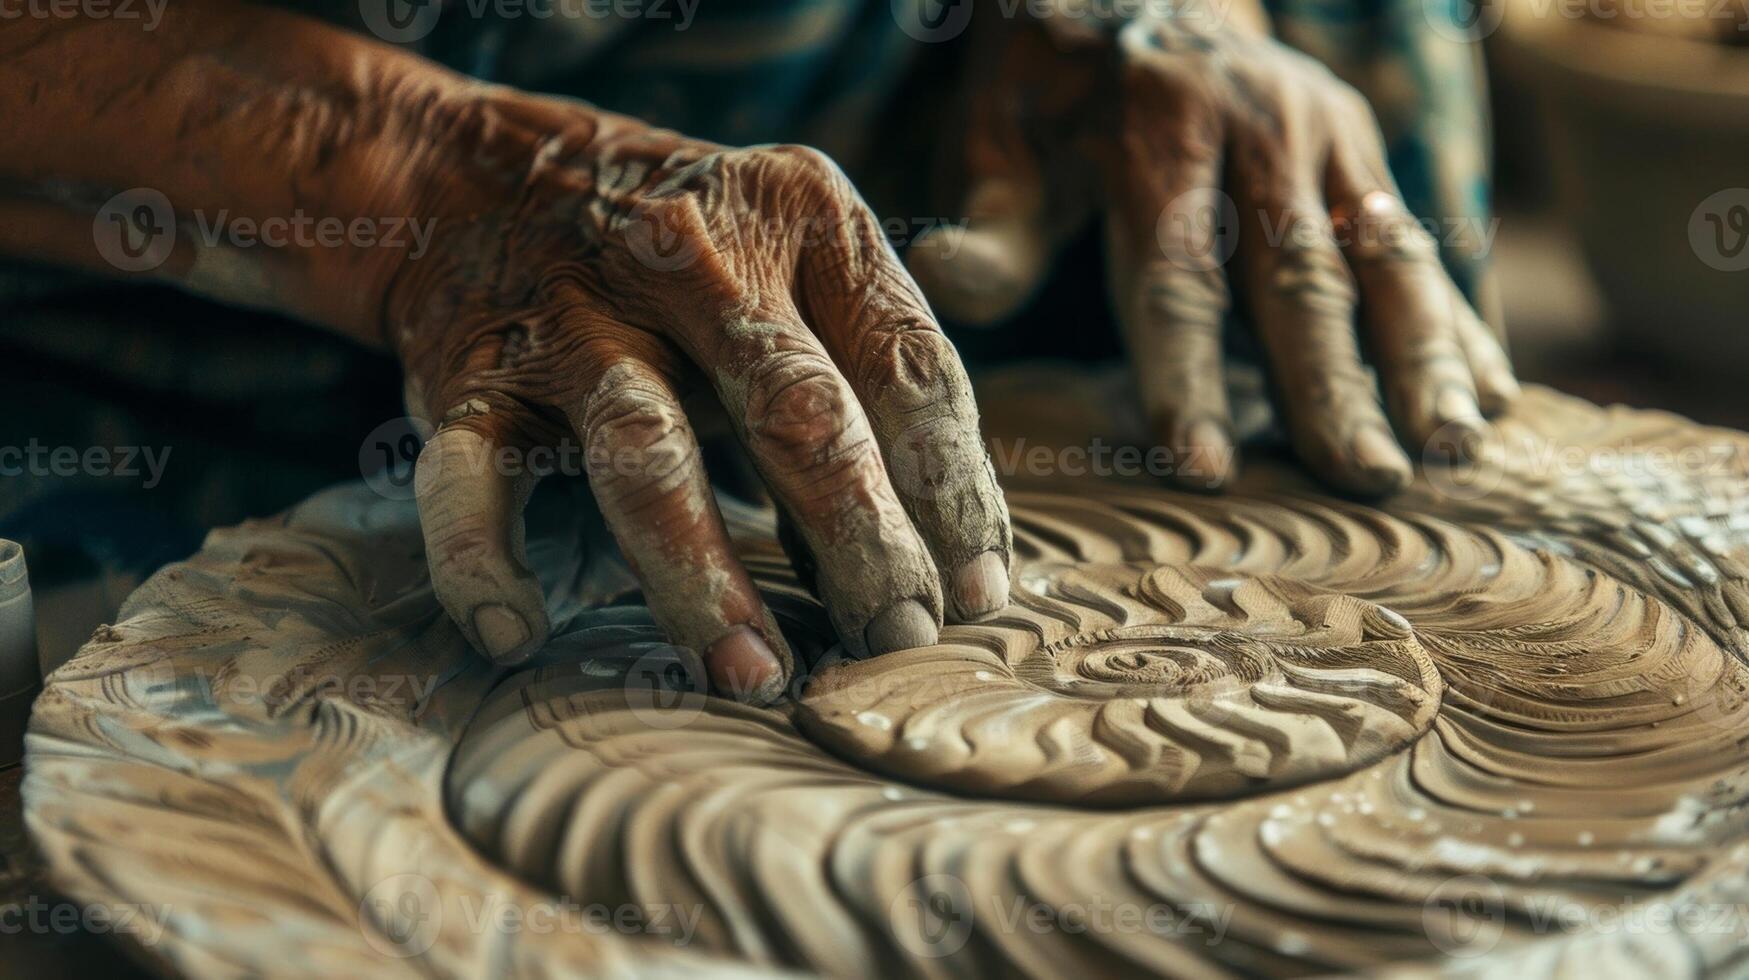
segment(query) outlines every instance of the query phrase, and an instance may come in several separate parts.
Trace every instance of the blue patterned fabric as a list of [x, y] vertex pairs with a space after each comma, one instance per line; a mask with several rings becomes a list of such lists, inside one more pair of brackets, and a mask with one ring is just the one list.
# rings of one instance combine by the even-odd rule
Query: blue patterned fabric
[[1491, 238], [1489, 137], [1485, 82], [1479, 45], [1472, 40], [1465, 20], [1471, 13], [1471, 0], [1266, 0], [1278, 38], [1319, 60], [1366, 95], [1373, 104], [1386, 139], [1389, 163], [1408, 205], [1440, 238], [1444, 260], [1458, 284], [1475, 301], [1485, 263], [1485, 245]]
[[[572, 95], [686, 134], [735, 145], [785, 141], [809, 142], [835, 153], [853, 152], [921, 45], [900, 29], [893, 7], [923, 0], [632, 0], [654, 16], [631, 18], [521, 18], [496, 24], [451, 17], [427, 47], [428, 53], [462, 70], [520, 87]], [[1462, 24], [1471, 0], [1265, 0], [1279, 38], [1318, 59], [1371, 98], [1386, 136], [1390, 163], [1408, 204], [1434, 231], [1453, 277], [1474, 300], [1483, 262], [1475, 243], [1486, 235], [1490, 222], [1487, 123], [1479, 50]]]
[[629, 0], [642, 17], [522, 17], [494, 24], [463, 17], [440, 19], [443, 27], [427, 46], [427, 53], [457, 69], [523, 88], [565, 94], [696, 137], [736, 145], [789, 141], [833, 143], [852, 137], [885, 100], [915, 54], [915, 43], [900, 30], [888, 0]]

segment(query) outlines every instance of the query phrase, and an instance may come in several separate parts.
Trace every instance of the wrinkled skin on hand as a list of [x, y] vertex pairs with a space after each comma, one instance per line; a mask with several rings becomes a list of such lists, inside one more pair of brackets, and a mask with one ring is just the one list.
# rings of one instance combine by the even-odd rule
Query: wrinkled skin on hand
[[[1366, 494], [1391, 492], [1409, 482], [1412, 465], [1398, 442], [1443, 456], [1473, 447], [1488, 415], [1503, 409], [1518, 390], [1502, 348], [1444, 271], [1431, 237], [1406, 209], [1388, 170], [1379, 126], [1364, 98], [1321, 64], [1269, 38], [1260, 12], [1238, 5], [1174, 19], [1143, 19], [1107, 29], [1070, 21], [1002, 23], [976, 41], [962, 159], [969, 228], [956, 251], [923, 237], [906, 258], [936, 307], [951, 317], [988, 323], [1015, 312], [1044, 278], [1053, 252], [1097, 214], [1104, 220], [1110, 286], [1155, 436], [1176, 455], [1175, 479], [1187, 488], [1216, 489], [1233, 478], [1235, 455], [1221, 368], [1223, 322], [1236, 300], [1256, 329], [1292, 445], [1308, 466], [1335, 487]], [[1363, 351], [1378, 371], [1378, 385], [1363, 365]]]
[[523, 562], [521, 509], [534, 479], [517, 466], [492, 463], [573, 440], [609, 526], [644, 585], [649, 606], [674, 643], [698, 652], [719, 691], [756, 700], [772, 697], [787, 679], [793, 660], [748, 574], [736, 560], [708, 482], [687, 408], [715, 399], [816, 565], [817, 587], [849, 652], [861, 655], [933, 642], [943, 617], [977, 617], [1007, 604], [1010, 537], [1007, 512], [982, 446], [969, 382], [915, 285], [839, 169], [804, 147], [722, 148], [566, 102], [492, 89], [447, 120], [437, 146], [466, 148], [463, 162], [441, 149], [426, 167], [421, 211], [438, 219], [432, 253], [399, 269], [387, 293], [386, 330], [407, 371], [409, 406], [438, 427], [420, 459], [419, 500], [436, 592], [477, 647], [506, 662], [538, 649], [548, 629], [538, 586]]

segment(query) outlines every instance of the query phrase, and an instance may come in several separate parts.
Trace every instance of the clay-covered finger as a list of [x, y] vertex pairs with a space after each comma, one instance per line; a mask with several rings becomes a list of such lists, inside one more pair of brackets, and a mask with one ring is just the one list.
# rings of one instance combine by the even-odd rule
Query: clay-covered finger
[[1339, 153], [1332, 163], [1332, 194], [1339, 238], [1359, 285], [1362, 319], [1390, 414], [1410, 446], [1425, 446], [1436, 437], [1461, 444], [1481, 432], [1484, 425], [1469, 361], [1458, 338], [1459, 316], [1474, 316], [1442, 267], [1433, 238], [1421, 227], [1392, 190], [1377, 187], [1372, 176], [1345, 172], [1350, 166]]
[[1506, 411], [1522, 392], [1508, 357], [1495, 332], [1467, 303], [1458, 308], [1457, 337], [1470, 366], [1480, 406], [1485, 415], [1492, 416]]
[[1059, 60], [1062, 52], [1042, 49], [1048, 42], [1043, 31], [1021, 24], [1014, 31], [976, 37], [966, 68], [967, 76], [986, 80], [970, 87], [958, 163], [966, 184], [955, 211], [964, 221], [941, 223], [918, 236], [908, 248], [904, 260], [932, 303], [952, 320], [981, 325], [998, 322], [1016, 313], [1044, 282], [1053, 256], [1067, 236], [1083, 223], [1086, 203], [1067, 199], [1046, 177], [1052, 163], [1041, 156], [1037, 142], [1028, 135], [1022, 108], [1052, 101], [1041, 88], [1061, 99], [1076, 79], [1074, 73], [1060, 72], [1042, 77], [1035, 67], [1043, 60]]
[[496, 424], [487, 416], [470, 416], [441, 428], [425, 445], [418, 460], [416, 479], [417, 501], [434, 591], [443, 607], [475, 648], [496, 662], [512, 665], [525, 659], [546, 641], [549, 625], [540, 584], [526, 564], [522, 511], [533, 481], [500, 465], [508, 426]]
[[920, 234], [907, 248], [906, 263], [931, 299], [948, 317], [974, 325], [994, 324], [1015, 314], [1043, 283], [1056, 243], [1043, 212], [1046, 196], [1029, 174], [981, 178], [969, 191], [960, 207], [965, 216], [962, 224], [942, 223]]
[[1354, 279], [1334, 240], [1322, 202], [1314, 192], [1275, 196], [1269, 183], [1243, 182], [1239, 211], [1251, 219], [1243, 228], [1239, 245], [1250, 307], [1269, 365], [1285, 423], [1300, 457], [1331, 484], [1357, 493], [1376, 494], [1401, 490], [1413, 477], [1410, 462], [1398, 444], [1381, 407], [1373, 379], [1363, 364], [1355, 331], [1356, 293]]
[[947, 596], [947, 613], [958, 620], [979, 619], [1007, 605], [1012, 538], [1006, 504], [980, 435], [978, 412], [970, 382], [956, 351], [937, 325], [919, 291], [864, 208], [853, 203], [840, 233], [810, 246], [801, 255], [799, 290], [803, 311], [867, 414], [895, 493], [931, 552]]
[[642, 585], [652, 615], [671, 642], [699, 653], [716, 691], [741, 700], [765, 704], [781, 693], [794, 666], [790, 651], [750, 576], [737, 559], [703, 467], [699, 445], [671, 385], [658, 370], [620, 351], [594, 350], [582, 359], [599, 371], [583, 383], [581, 398], [565, 411], [584, 448], [589, 482], [608, 526]]
[[1144, 409], [1156, 438], [1173, 452], [1172, 480], [1187, 489], [1216, 490], [1228, 483], [1237, 468], [1231, 421], [1222, 368], [1222, 331], [1230, 305], [1222, 227], [1230, 219], [1228, 199], [1220, 190], [1221, 129], [1212, 113], [1185, 110], [1168, 121], [1138, 120], [1127, 133], [1106, 221], [1115, 302], [1131, 356]]
[[817, 588], [846, 650], [856, 657], [934, 643], [942, 620], [941, 587], [929, 552], [895, 493], [868, 420], [852, 390], [792, 306], [735, 315], [716, 332], [697, 341], [702, 348], [692, 355], [710, 373], [719, 397], [768, 488], [791, 517], [817, 564]]

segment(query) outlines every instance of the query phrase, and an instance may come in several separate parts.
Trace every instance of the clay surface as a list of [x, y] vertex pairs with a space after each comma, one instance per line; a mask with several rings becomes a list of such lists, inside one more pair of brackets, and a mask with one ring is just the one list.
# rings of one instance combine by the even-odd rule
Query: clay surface
[[[1498, 969], [1502, 975], [1730, 973], [1742, 969], [1749, 897], [1749, 671], [1749, 487], [1742, 473], [1749, 437], [1531, 390], [1500, 431], [1513, 448], [1461, 476], [1433, 470], [1384, 507], [1324, 498], [1292, 470], [1251, 461], [1233, 495], [1177, 494], [1149, 482], [1011, 478], [1015, 582], [1010, 606], [988, 622], [943, 629], [940, 643], [863, 662], [839, 661], [824, 613], [791, 577], [764, 513], [724, 507], [738, 551], [795, 651], [801, 679], [775, 709], [706, 697], [698, 657], [664, 643], [596, 528], [560, 499], [534, 502], [528, 556], [549, 595], [554, 637], [527, 666], [508, 672], [472, 655], [431, 594], [412, 509], [343, 486], [280, 518], [213, 533], [200, 555], [156, 575], [48, 686], [33, 721], [25, 794], [30, 824], [63, 887], [85, 902], [168, 904], [165, 938], [147, 952], [192, 975], [263, 973], [690, 975], [783, 967], [825, 975], [1280, 975], [1352, 970]], [[633, 912], [618, 931], [478, 927], [482, 903], [549, 909], [559, 898]]]

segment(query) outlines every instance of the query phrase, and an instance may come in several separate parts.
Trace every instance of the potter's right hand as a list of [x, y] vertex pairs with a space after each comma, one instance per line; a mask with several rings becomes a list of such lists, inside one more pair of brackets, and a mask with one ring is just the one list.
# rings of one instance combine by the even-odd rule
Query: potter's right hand
[[593, 491], [619, 544], [643, 583], [652, 613], [673, 642], [699, 652], [716, 688], [761, 700], [782, 689], [792, 658], [724, 529], [684, 406], [713, 396], [816, 563], [818, 589], [848, 652], [868, 655], [933, 642], [944, 616], [979, 617], [1007, 603], [1010, 542], [1007, 512], [979, 438], [977, 413], [966, 374], [915, 285], [842, 172], [820, 153], [796, 145], [730, 150], [574, 104], [497, 89], [476, 89], [438, 110], [430, 129], [443, 135], [414, 155], [407, 200], [436, 227], [429, 254], [402, 262], [383, 284], [385, 336], [405, 364], [410, 406], [437, 427], [420, 458], [420, 510], [436, 594], [471, 642], [494, 659], [513, 663], [542, 645], [548, 629], [540, 588], [523, 561], [521, 509], [529, 488], [504, 461], [569, 438], [581, 446]]

